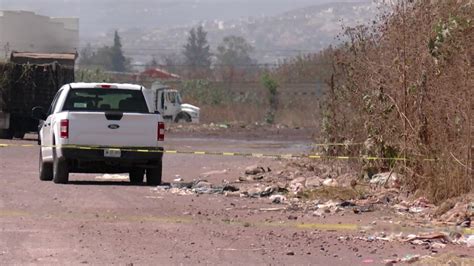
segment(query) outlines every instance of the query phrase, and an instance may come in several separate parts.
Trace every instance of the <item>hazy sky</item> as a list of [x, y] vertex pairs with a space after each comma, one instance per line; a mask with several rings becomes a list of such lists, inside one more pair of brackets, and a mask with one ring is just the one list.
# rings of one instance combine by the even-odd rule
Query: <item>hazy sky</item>
[[49, 16], [72, 16], [80, 18], [81, 32], [82, 37], [98, 34], [111, 29], [168, 27], [173, 26], [193, 24], [206, 20], [227, 20], [245, 17], [270, 16], [307, 6], [335, 2], [361, 2], [365, 0], [343, 0], [339, 1], [323, 0], [0, 0], [0, 9], [15, 9], [26, 10]]
[[[211, 19], [222, 16], [238, 18], [247, 16], [270, 15], [306, 6], [324, 3], [339, 2], [360, 2], [365, 0], [343, 0], [339, 1], [323, 0], [0, 0], [0, 9], [20, 9], [40, 12], [46, 15], [57, 16], [80, 16], [87, 17], [113, 9], [121, 9], [130, 13], [148, 8], [151, 9], [174, 12], [174, 15], [179, 16], [181, 10], [185, 10], [190, 8], [195, 10], [196, 15], [203, 14]], [[189, 18], [182, 17], [183, 21]]]

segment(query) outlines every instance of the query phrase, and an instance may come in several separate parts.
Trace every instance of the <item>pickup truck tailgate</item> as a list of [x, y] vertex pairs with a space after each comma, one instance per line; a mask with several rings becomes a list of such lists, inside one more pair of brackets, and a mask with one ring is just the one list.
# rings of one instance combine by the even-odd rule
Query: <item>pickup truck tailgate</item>
[[154, 147], [158, 146], [157, 135], [158, 116], [154, 114], [132, 113], [124, 113], [120, 119], [120, 114], [111, 116], [108, 114], [109, 120], [104, 112], [71, 112], [68, 114], [69, 122], [69, 143], [77, 145], [111, 146], [136, 147]]

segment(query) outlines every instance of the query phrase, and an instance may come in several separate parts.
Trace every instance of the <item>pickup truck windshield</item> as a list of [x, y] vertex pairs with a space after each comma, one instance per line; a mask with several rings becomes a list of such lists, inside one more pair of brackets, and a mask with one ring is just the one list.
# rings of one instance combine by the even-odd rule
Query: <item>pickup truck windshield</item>
[[135, 113], [149, 113], [149, 111], [144, 97], [141, 91], [135, 90], [111, 89], [93, 88], [95, 89], [72, 89], [69, 93], [63, 108], [63, 111], [73, 111], [96, 112], [102, 112], [113, 111]]

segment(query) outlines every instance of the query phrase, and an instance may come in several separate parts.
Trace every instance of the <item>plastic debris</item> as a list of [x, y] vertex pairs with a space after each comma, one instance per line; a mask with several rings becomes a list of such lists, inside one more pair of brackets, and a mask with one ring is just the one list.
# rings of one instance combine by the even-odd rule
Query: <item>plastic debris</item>
[[466, 246], [470, 248], [474, 247], [474, 235], [469, 235], [471, 236], [467, 237], [466, 244], [468, 245]]

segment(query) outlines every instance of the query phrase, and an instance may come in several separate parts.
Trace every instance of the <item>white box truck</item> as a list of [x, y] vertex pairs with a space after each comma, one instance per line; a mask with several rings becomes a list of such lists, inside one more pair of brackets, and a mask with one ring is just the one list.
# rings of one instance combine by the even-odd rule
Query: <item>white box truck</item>
[[151, 89], [145, 89], [144, 93], [149, 100], [152, 104], [153, 110], [159, 112], [165, 120], [177, 123], [184, 122], [195, 123], [199, 123], [200, 115], [200, 108], [189, 104], [185, 104], [182, 102], [182, 98], [180, 94], [177, 90], [171, 88], [165, 85], [160, 82], [153, 82]]

